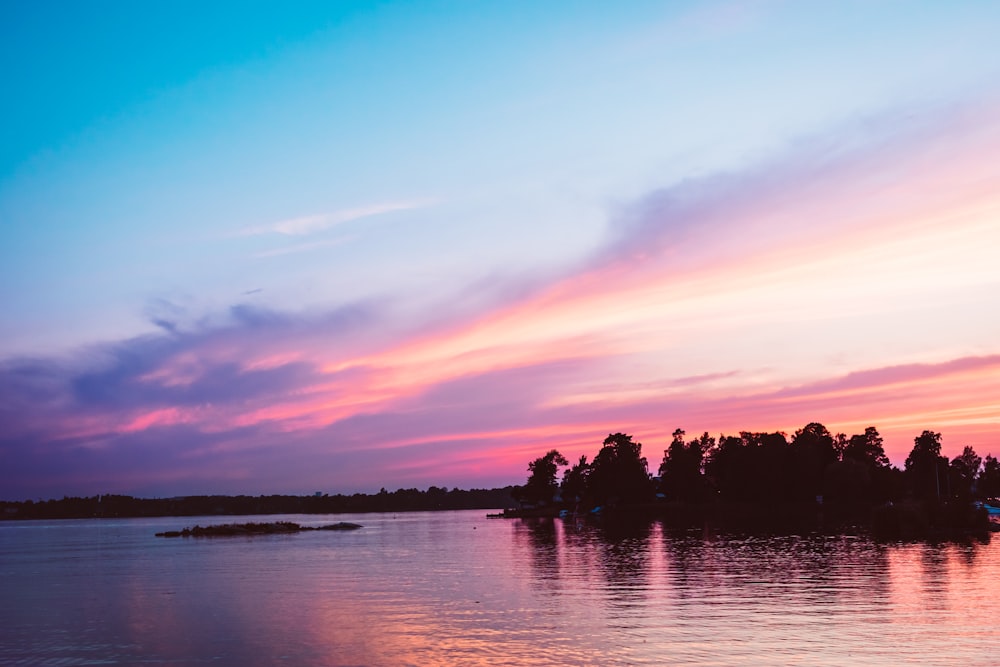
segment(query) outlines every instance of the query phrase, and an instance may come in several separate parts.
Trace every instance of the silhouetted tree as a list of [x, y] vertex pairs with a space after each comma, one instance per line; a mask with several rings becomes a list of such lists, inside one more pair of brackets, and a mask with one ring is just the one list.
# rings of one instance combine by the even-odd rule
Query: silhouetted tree
[[756, 433], [743, 431], [738, 437], [720, 435], [717, 447], [712, 449], [705, 464], [705, 472], [712, 489], [724, 500], [779, 501], [788, 498], [788, 444], [784, 433]]
[[980, 497], [989, 498], [1000, 497], [1000, 461], [989, 454], [984, 459], [982, 470], [979, 476], [977, 487], [977, 492]]
[[834, 447], [838, 460], [843, 460], [844, 454], [849, 442], [849, 441], [845, 433], [837, 433], [834, 437]]
[[949, 481], [952, 496], [965, 499], [970, 498], [983, 460], [975, 452], [971, 446], [965, 446], [962, 453], [951, 461], [949, 469]]
[[843, 451], [843, 458], [848, 458], [877, 467], [888, 467], [890, 464], [883, 447], [883, 440], [875, 427], [869, 426], [862, 435], [852, 435], [848, 441]]
[[531, 473], [524, 487], [520, 489], [517, 499], [521, 502], [535, 504], [551, 504], [558, 489], [557, 480], [558, 467], [568, 465], [568, 461], [557, 451], [553, 449], [543, 456], [529, 463], [527, 468]]
[[926, 499], [937, 498], [947, 496], [948, 468], [948, 460], [941, 455], [941, 434], [926, 430], [914, 439], [914, 446], [905, 462], [905, 468], [911, 490], [916, 497]]
[[703, 474], [704, 457], [715, 445], [715, 439], [706, 432], [699, 438], [685, 444], [684, 439], [685, 431], [678, 429], [673, 434], [673, 439], [669, 447], [664, 453], [664, 457], [659, 469], [661, 491], [668, 499], [689, 502], [695, 502], [703, 500], [706, 494], [705, 478]]
[[791, 500], [804, 501], [812, 500], [823, 494], [823, 485], [826, 468], [838, 460], [833, 437], [825, 426], [814, 421], [795, 433], [790, 444], [790, 465], [786, 482]]
[[847, 439], [838, 435], [835, 439], [835, 448], [838, 438], [844, 442], [840, 462], [831, 465], [827, 468], [824, 490], [825, 495], [835, 502], [861, 502], [884, 501], [896, 499], [898, 495], [895, 489], [896, 477], [883, 448], [883, 441], [875, 427], [866, 427], [864, 434], [856, 434]]
[[615, 433], [610, 435], [603, 441], [603, 446], [591, 465], [588, 483], [588, 500], [595, 505], [642, 502], [652, 499], [652, 485], [649, 478], [647, 461], [641, 454], [641, 443], [633, 442], [632, 436], [621, 433]]
[[726, 436], [721, 433], [717, 441], [717, 446], [710, 454], [705, 462], [705, 475], [710, 490], [725, 500], [733, 500], [746, 497], [745, 478], [739, 471], [748, 458], [745, 444], [741, 438], [734, 436]]
[[591, 465], [588, 464], [586, 455], [582, 455], [577, 463], [564, 472], [561, 488], [561, 494], [565, 503], [578, 503], [584, 499], [586, 495]]

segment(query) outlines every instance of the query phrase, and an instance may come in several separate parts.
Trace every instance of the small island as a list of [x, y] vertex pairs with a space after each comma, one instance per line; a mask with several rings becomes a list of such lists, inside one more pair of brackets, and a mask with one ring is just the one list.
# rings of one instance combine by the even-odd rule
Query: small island
[[250, 522], [239, 524], [224, 524], [202, 527], [198, 525], [178, 531], [168, 531], [156, 533], [156, 537], [221, 537], [293, 533], [324, 530], [333, 531], [348, 531], [360, 529], [363, 525], [347, 522], [339, 522], [335, 524], [316, 527], [302, 525], [292, 522], [280, 522], [258, 523]]

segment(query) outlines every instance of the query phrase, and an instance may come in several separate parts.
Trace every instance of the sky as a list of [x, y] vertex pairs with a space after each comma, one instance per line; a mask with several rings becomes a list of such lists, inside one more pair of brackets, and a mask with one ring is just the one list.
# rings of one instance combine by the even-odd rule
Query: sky
[[153, 497], [193, 494], [349, 493], [435, 485], [466, 488], [524, 483], [527, 462], [555, 447], [570, 459], [594, 456], [608, 432], [632, 433], [655, 471], [676, 427], [697, 434], [796, 430], [813, 421], [849, 435], [877, 426], [892, 462], [900, 466], [922, 430], [941, 432], [944, 455], [1000, 453], [1000, 4], [991, 2], [294, 2], [71, 2], [0, 0], [0, 406], [0, 500], [116, 493]]

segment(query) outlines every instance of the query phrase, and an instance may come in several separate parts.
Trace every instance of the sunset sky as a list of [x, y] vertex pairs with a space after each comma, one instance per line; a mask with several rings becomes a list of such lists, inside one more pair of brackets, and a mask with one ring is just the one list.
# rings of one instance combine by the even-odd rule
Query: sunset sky
[[204, 493], [343, 493], [416, 486], [489, 487], [524, 482], [527, 462], [554, 447], [571, 459], [595, 455], [608, 432], [632, 433], [655, 470], [675, 428], [698, 434], [795, 430], [814, 420], [848, 436], [876, 425], [892, 462], [900, 466], [922, 429], [940, 431], [949, 458], [965, 447], [1000, 454], [1000, 2], [101, 2], [0, 3], [0, 500], [120, 493], [149, 497]]

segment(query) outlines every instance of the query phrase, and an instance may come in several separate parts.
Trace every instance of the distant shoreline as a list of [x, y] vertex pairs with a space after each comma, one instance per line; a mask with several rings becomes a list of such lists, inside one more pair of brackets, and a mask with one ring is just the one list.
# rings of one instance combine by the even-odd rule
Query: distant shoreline
[[446, 489], [432, 486], [425, 491], [404, 488], [393, 492], [383, 490], [376, 494], [330, 494], [303, 496], [282, 495], [240, 496], [189, 496], [161, 499], [137, 498], [125, 495], [106, 495], [87, 497], [67, 497], [60, 500], [11, 502], [0, 500], [0, 520], [116, 518], [273, 515], [280, 514], [328, 514], [489, 509], [503, 509], [517, 506], [512, 496], [514, 486], [490, 489]]

